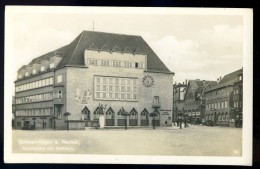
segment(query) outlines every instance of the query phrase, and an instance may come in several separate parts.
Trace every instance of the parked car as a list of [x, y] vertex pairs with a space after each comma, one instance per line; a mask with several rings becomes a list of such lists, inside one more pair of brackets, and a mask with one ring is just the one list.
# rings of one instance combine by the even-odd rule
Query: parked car
[[33, 124], [25, 124], [23, 128], [21, 129], [26, 130], [34, 130], [35, 128]]
[[213, 128], [214, 124], [214, 121], [210, 120], [207, 121], [202, 124], [204, 126], [212, 126]]

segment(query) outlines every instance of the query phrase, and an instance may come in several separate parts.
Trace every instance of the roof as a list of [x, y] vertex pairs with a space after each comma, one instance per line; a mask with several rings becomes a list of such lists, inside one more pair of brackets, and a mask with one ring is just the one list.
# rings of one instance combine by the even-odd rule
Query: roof
[[226, 83], [234, 80], [238, 78], [238, 75], [242, 74], [243, 70], [244, 69], [240, 69], [236, 71], [229, 74], [225, 75], [221, 81], [218, 83], [221, 84]]
[[235, 71], [224, 76], [222, 80], [216, 85], [212, 87], [207, 89], [206, 92], [221, 88], [232, 85], [236, 82], [238, 81], [238, 76], [242, 74], [243, 73], [243, 69], [238, 69], [240, 70]]
[[188, 89], [186, 93], [185, 94], [185, 98], [186, 98], [189, 88], [193, 88], [193, 90], [191, 91], [193, 94], [192, 99], [194, 96], [197, 100], [197, 94], [202, 92], [208, 85], [213, 85], [217, 83], [216, 81], [212, 81], [200, 80], [189, 80], [188, 86], [187, 89]]
[[42, 59], [47, 59], [50, 57], [54, 56], [57, 52], [61, 54], [62, 59], [56, 68], [60, 68], [68, 65], [73, 66], [84, 66], [84, 51], [87, 49], [95, 50], [114, 51], [119, 51], [121, 52], [145, 54], [147, 55], [147, 71], [151, 71], [168, 73], [172, 73], [159, 58], [155, 53], [144, 40], [141, 36], [128, 35], [108, 33], [100, 32], [88, 31], [84, 31], [76, 37], [71, 43], [58, 49], [41, 56], [32, 60], [30, 64], [33, 64]]

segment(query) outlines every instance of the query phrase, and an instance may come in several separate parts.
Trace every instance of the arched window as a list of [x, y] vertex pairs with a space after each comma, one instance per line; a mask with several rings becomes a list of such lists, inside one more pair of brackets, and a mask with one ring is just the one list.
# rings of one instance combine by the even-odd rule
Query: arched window
[[141, 118], [144, 119], [148, 120], [149, 116], [149, 113], [145, 107], [144, 109], [141, 113]]
[[222, 115], [222, 121], [225, 121], [225, 116], [223, 112]]
[[86, 120], [90, 120], [90, 111], [87, 107], [86, 105], [82, 111], [83, 116], [84, 114], [84, 119]]
[[121, 114], [125, 111], [122, 107], [118, 112], [117, 114], [120, 116], [123, 115]]
[[222, 121], [221, 116], [220, 112], [219, 114], [218, 112], [218, 121]]
[[111, 107], [106, 111], [106, 117], [109, 118], [114, 119], [115, 117], [115, 113]]
[[227, 112], [226, 113], [225, 117], [226, 115], [226, 121], [229, 121], [229, 116]]
[[94, 112], [93, 115], [94, 113], [94, 119], [99, 119], [100, 109], [101, 108], [97, 107]]
[[130, 118], [137, 119], [138, 117], [138, 113], [135, 109], [134, 107], [130, 112]]

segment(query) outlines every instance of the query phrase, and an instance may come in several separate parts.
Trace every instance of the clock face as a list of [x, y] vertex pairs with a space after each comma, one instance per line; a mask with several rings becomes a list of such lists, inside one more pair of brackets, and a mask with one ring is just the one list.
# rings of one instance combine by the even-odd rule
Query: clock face
[[146, 75], [146, 77], [145, 75], [143, 79], [142, 82], [143, 80], [143, 85], [146, 87], [150, 87], [154, 84], [154, 80], [152, 76], [148, 75]]

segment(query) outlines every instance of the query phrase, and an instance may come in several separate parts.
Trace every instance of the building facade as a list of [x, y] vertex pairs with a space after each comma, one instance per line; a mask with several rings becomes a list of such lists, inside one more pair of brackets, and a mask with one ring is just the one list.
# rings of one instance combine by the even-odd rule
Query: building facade
[[188, 121], [191, 123], [198, 124], [202, 124], [200, 123], [204, 122], [205, 110], [205, 91], [208, 87], [213, 86], [217, 83], [213, 81], [200, 80], [198, 79], [196, 80], [189, 80], [187, 87], [187, 90], [185, 95], [184, 108], [184, 115], [188, 117]]
[[[32, 60], [32, 62], [18, 70], [18, 78], [15, 82], [16, 90], [16, 105], [15, 124], [16, 128], [22, 128], [26, 123], [35, 124], [36, 129], [46, 128], [51, 129], [82, 129], [89, 126], [96, 126], [100, 125], [100, 119], [104, 117], [104, 126], [124, 126], [126, 118], [129, 126], [151, 126], [153, 122], [157, 125], [164, 126], [171, 126], [172, 118], [172, 82], [174, 73], [170, 72], [160, 59], [140, 36], [125, 35], [88, 31], [83, 31], [77, 38], [68, 45]], [[152, 112], [157, 116], [151, 117]], [[127, 113], [129, 116], [123, 116]]]
[[[222, 126], [227, 126], [234, 127], [235, 125], [235, 114], [237, 114], [239, 119], [242, 115], [242, 69], [241, 69], [224, 76], [223, 79], [219, 78], [219, 82], [217, 85], [210, 88], [206, 89], [205, 93], [206, 103], [206, 112], [205, 116], [206, 120], [211, 120], [213, 121], [215, 125]], [[236, 90], [234, 94], [234, 89]]]
[[176, 121], [178, 116], [179, 116], [180, 114], [181, 116], [184, 111], [184, 101], [186, 100], [184, 100], [187, 87], [187, 80], [186, 83], [180, 84], [182, 83], [176, 84], [174, 84], [173, 87], [173, 110], [172, 108], [173, 112], [173, 120]]

